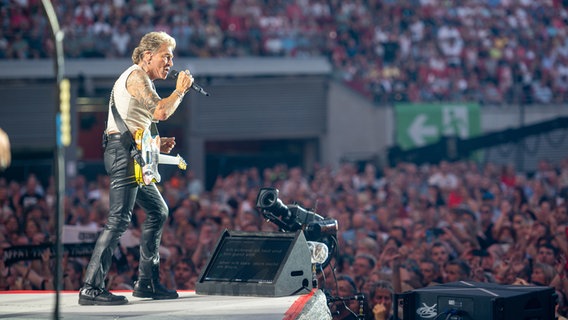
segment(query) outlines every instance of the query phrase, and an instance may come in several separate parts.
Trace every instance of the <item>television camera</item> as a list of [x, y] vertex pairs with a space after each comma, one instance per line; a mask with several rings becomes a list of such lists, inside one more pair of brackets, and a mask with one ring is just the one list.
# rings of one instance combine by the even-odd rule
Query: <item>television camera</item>
[[327, 219], [312, 211], [306, 209], [296, 204], [285, 205], [278, 197], [279, 191], [275, 188], [269, 187], [261, 188], [257, 196], [256, 206], [261, 210], [264, 218], [278, 226], [280, 231], [285, 232], [294, 232], [302, 230], [307, 241], [326, 244], [328, 250], [322, 250], [331, 253], [322, 258], [321, 251], [321, 246], [316, 245], [314, 251], [311, 247], [312, 253], [312, 262], [321, 265], [321, 269], [325, 268], [330, 261], [335, 251], [337, 240], [338, 222], [334, 219]]

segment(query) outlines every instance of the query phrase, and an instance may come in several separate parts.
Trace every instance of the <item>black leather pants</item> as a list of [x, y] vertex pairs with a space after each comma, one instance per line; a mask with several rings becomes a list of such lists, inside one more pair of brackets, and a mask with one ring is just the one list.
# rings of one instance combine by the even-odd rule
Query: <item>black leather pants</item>
[[111, 140], [107, 144], [104, 155], [105, 168], [110, 177], [110, 212], [105, 226], [97, 241], [85, 275], [84, 284], [95, 288], [105, 288], [104, 282], [112, 262], [112, 255], [118, 244], [119, 239], [129, 226], [135, 202], [145, 210], [147, 216], [142, 226], [140, 244], [139, 279], [159, 279], [158, 273], [160, 260], [158, 252], [164, 224], [168, 215], [168, 208], [163, 198], [154, 183], [147, 186], [139, 186], [134, 179], [134, 162], [129, 153], [120, 140]]

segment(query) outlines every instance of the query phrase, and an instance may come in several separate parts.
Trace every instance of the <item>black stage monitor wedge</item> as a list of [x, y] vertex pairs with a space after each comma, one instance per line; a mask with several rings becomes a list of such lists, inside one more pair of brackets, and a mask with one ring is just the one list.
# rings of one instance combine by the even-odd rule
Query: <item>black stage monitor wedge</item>
[[490, 283], [484, 283], [465, 281], [460, 281], [440, 285], [421, 288], [404, 293], [395, 296], [395, 300], [402, 303], [404, 320], [446, 319], [461, 320], [551, 320], [555, 317], [556, 294], [553, 288], [541, 286], [502, 285]]
[[309, 293], [311, 291], [312, 275], [311, 255], [303, 231], [293, 233], [275, 232], [253, 232], [231, 231], [225, 230], [219, 239], [213, 252], [206, 266], [202, 271], [196, 284], [196, 293], [204, 295], [255, 296], [275, 297]]

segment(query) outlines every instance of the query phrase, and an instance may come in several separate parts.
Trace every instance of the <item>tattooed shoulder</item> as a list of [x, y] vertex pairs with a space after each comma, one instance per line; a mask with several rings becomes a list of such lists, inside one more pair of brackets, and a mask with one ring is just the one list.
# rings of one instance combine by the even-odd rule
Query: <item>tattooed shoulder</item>
[[153, 89], [151, 81], [148, 77], [143, 70], [134, 70], [128, 78], [127, 83], [127, 89], [130, 94], [140, 103], [150, 109], [155, 107], [160, 99], [156, 92]]

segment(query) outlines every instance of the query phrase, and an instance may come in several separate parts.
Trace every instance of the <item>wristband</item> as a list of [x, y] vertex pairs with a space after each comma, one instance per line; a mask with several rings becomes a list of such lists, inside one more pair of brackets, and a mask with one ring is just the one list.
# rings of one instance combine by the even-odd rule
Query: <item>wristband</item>
[[179, 99], [183, 99], [183, 98], [185, 94], [186, 93], [182, 93], [176, 89], [175, 88], [174, 93], [178, 95]]

